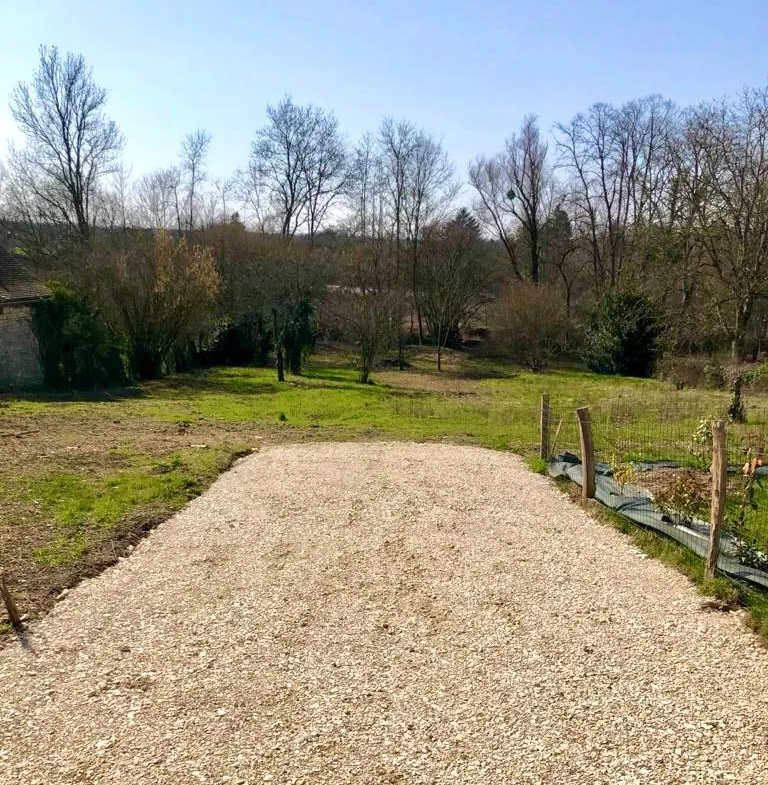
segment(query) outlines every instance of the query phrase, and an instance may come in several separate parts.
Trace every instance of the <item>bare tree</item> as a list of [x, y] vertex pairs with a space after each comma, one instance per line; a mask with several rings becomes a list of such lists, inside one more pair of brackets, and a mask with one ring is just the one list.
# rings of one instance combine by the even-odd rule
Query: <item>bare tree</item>
[[207, 229], [217, 224], [226, 223], [232, 217], [228, 211], [230, 198], [233, 192], [233, 181], [228, 179], [215, 178], [208, 189], [200, 195], [199, 223], [202, 228]]
[[530, 256], [529, 267], [531, 282], [538, 283], [540, 279], [541, 234], [542, 226], [547, 217], [546, 195], [545, 190], [548, 186], [547, 152], [549, 146], [541, 140], [536, 118], [530, 114], [524, 119], [519, 135], [513, 136], [507, 143], [507, 158], [509, 179], [511, 186], [507, 195], [512, 205], [512, 211], [525, 232]]
[[131, 169], [120, 162], [111, 176], [96, 192], [94, 219], [95, 224], [101, 225], [113, 230], [126, 230], [133, 219], [131, 212]]
[[297, 106], [288, 95], [276, 106], [267, 106], [268, 123], [258, 131], [256, 141], [251, 145], [250, 180], [268, 191], [272, 208], [279, 218], [281, 236], [288, 238], [305, 226], [311, 240], [325, 220], [331, 205], [343, 192], [347, 174], [345, 151], [335, 116], [313, 105]]
[[731, 342], [732, 358], [741, 359], [745, 349], [744, 343], [756, 305], [768, 295], [768, 88], [745, 90], [737, 101], [699, 106], [690, 113], [687, 123], [687, 174], [685, 183], [696, 221], [697, 234], [707, 262], [717, 284], [714, 301], [714, 310]]
[[232, 179], [232, 194], [242, 207], [244, 220], [254, 226], [255, 230], [263, 234], [271, 233], [279, 230], [277, 217], [271, 203], [271, 195], [265, 177], [261, 175], [255, 163], [252, 161], [246, 169], [238, 169]]
[[441, 144], [422, 130], [416, 134], [412, 160], [407, 175], [404, 203], [408, 244], [410, 249], [411, 275], [411, 285], [416, 311], [419, 338], [423, 341], [423, 327], [421, 301], [418, 283], [422, 233], [425, 226], [442, 220], [457, 195], [459, 188], [454, 176], [455, 170]]
[[403, 310], [403, 296], [397, 284], [394, 262], [384, 240], [369, 240], [352, 246], [343, 253], [341, 286], [335, 286], [325, 299], [326, 313], [341, 335], [355, 343], [360, 359], [360, 382], [368, 383], [373, 369], [381, 353], [397, 344]]
[[[552, 273], [547, 276], [547, 283], [562, 289], [564, 301], [566, 322], [571, 320], [574, 295], [583, 284], [585, 266], [589, 263], [579, 238], [574, 236], [570, 217], [562, 207], [558, 207], [549, 216], [541, 228], [541, 250], [544, 269]], [[523, 298], [525, 302], [536, 302], [535, 298]]]
[[520, 245], [526, 250], [528, 277], [537, 284], [541, 276], [541, 238], [542, 228], [552, 209], [552, 174], [547, 161], [548, 145], [542, 141], [536, 117], [528, 114], [524, 119], [519, 133], [506, 140], [504, 151], [493, 158], [480, 157], [470, 167], [470, 183], [478, 195], [474, 208], [487, 229], [501, 242], [508, 256], [514, 277], [523, 278], [520, 255], [516, 236], [522, 232], [524, 242]]
[[139, 179], [134, 188], [134, 195], [137, 223], [141, 226], [157, 229], [170, 229], [179, 227], [181, 220], [180, 205], [178, 201], [178, 193], [180, 185], [180, 172], [175, 166], [165, 169], [159, 169], [145, 175]]
[[257, 132], [257, 138], [251, 149], [251, 169], [264, 183], [270, 194], [270, 199], [280, 217], [280, 235], [285, 238], [293, 236], [305, 220], [304, 210], [306, 198], [302, 168], [308, 130], [306, 111], [296, 105], [287, 96], [276, 106], [267, 106], [268, 124]]
[[0, 162], [0, 229], [2, 229], [3, 223], [11, 218], [11, 211], [10, 209], [8, 187], [9, 186], [7, 170], [1, 159]]
[[219, 204], [221, 209], [221, 215], [225, 221], [230, 217], [228, 208], [230, 198], [234, 195], [235, 185], [232, 178], [215, 178], [213, 181], [213, 187]]
[[516, 282], [505, 287], [491, 308], [491, 323], [492, 345], [496, 351], [535, 372], [544, 369], [552, 357], [565, 348], [568, 334], [568, 321], [565, 315], [561, 298], [555, 289], [547, 285], [538, 285], [531, 282]]
[[29, 242], [40, 248], [44, 245], [48, 226], [57, 225], [72, 226], [70, 213], [67, 209], [68, 195], [61, 186], [52, 181], [40, 184], [38, 175], [27, 156], [21, 154], [11, 144], [5, 187], [5, 202], [9, 218], [15, 222], [24, 223]]
[[302, 167], [306, 191], [307, 233], [311, 242], [322, 225], [332, 205], [344, 192], [349, 180], [349, 170], [346, 151], [336, 118], [333, 114], [314, 109], [311, 123], [311, 131]]
[[594, 281], [596, 290], [601, 291], [607, 283], [614, 286], [621, 269], [624, 233], [628, 203], [619, 187], [625, 169], [624, 162], [619, 158], [618, 167], [614, 166], [617, 154], [613, 130], [614, 126], [615, 108], [606, 104], [595, 104], [586, 115], [578, 114], [568, 126], [561, 124], [557, 126], [560, 135], [558, 142], [562, 165], [573, 174], [572, 203], [579, 208], [581, 226], [588, 232], [591, 244]]
[[501, 243], [507, 256], [513, 276], [519, 280], [524, 280], [518, 259], [515, 235], [517, 227], [508, 198], [509, 188], [504, 168], [498, 157], [492, 158], [480, 156], [469, 167], [469, 182], [479, 196], [473, 204], [473, 209], [487, 231]]
[[589, 236], [595, 288], [598, 292], [617, 285], [627, 264], [632, 258], [632, 227], [660, 219], [671, 171], [668, 153], [670, 138], [675, 133], [676, 113], [675, 106], [657, 95], [618, 108], [604, 103], [593, 105], [586, 114], [579, 114], [567, 125], [557, 125], [561, 165], [571, 176], [571, 198], [579, 230]]
[[88, 237], [93, 223], [92, 202], [100, 178], [114, 171], [123, 145], [123, 139], [114, 122], [105, 116], [106, 91], [95, 83], [83, 57], [69, 53], [62, 57], [56, 47], [41, 46], [39, 65], [30, 84], [18, 83], [12, 94], [10, 104], [12, 114], [27, 141], [22, 150], [11, 148], [11, 163], [18, 188], [26, 192], [27, 203], [36, 205], [31, 217], [48, 218], [72, 227], [83, 237]]
[[[409, 281], [415, 307], [420, 339], [424, 336], [417, 284], [421, 242], [424, 226], [440, 221], [451, 206], [459, 189], [455, 176], [454, 168], [440, 142], [404, 119], [398, 122], [386, 117], [380, 128], [378, 141], [383, 183], [388, 199], [388, 213], [398, 274]], [[409, 264], [405, 267], [406, 258]]]
[[384, 118], [379, 131], [379, 142], [385, 187], [389, 198], [389, 218], [391, 226], [391, 232], [396, 252], [396, 263], [399, 271], [401, 264], [401, 250], [405, 232], [405, 202], [418, 131], [412, 124], [404, 120], [396, 122], [391, 118]]
[[418, 282], [424, 317], [437, 350], [437, 368], [441, 370], [442, 352], [452, 336], [468, 323], [488, 300], [491, 273], [490, 260], [482, 242], [476, 225], [466, 218], [466, 213], [460, 212], [456, 218], [446, 224], [430, 227], [424, 238], [422, 261]]
[[197, 130], [183, 139], [180, 154], [180, 168], [186, 189], [186, 194], [184, 198], [185, 214], [184, 219], [187, 231], [192, 231], [196, 225], [196, 214], [198, 207], [199, 187], [206, 177], [206, 160], [212, 136], [204, 130]]
[[352, 214], [349, 223], [349, 234], [366, 239], [383, 239], [388, 235], [385, 223], [385, 213], [387, 196], [383, 160], [377, 141], [371, 133], [366, 133], [355, 148], [351, 157], [347, 195]]
[[219, 292], [220, 279], [213, 253], [208, 248], [189, 244], [186, 238], [175, 239], [164, 232], [152, 233], [141, 230], [110, 237], [102, 247], [96, 249], [93, 261], [100, 273], [89, 276], [97, 287], [97, 297], [112, 328], [124, 334], [128, 342], [134, 372], [141, 378], [155, 378], [159, 376], [173, 349], [180, 346], [209, 324], [213, 317], [216, 298]]

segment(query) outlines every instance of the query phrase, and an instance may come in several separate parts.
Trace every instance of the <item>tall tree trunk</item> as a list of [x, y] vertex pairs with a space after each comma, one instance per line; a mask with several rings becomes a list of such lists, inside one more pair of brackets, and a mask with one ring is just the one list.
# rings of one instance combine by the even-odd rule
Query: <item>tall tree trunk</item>
[[416, 310], [419, 341], [419, 346], [423, 345], [424, 339], [423, 321], [419, 301], [417, 290], [418, 278], [417, 259], [415, 255], [412, 261], [412, 282], [411, 280], [413, 300]]
[[82, 203], [76, 203], [76, 217], [79, 235], [85, 239], [89, 238], [90, 229], [86, 215]]
[[373, 363], [373, 358], [367, 349], [363, 349], [362, 354], [362, 365], [360, 377], [360, 382], [363, 384], [368, 384], [370, 373]]
[[284, 362], [283, 351], [282, 345], [278, 344], [276, 352], [276, 358], [277, 376], [279, 382], [284, 382], [285, 380]]
[[195, 172], [193, 168], [191, 176], [191, 180], [189, 200], [189, 215], [188, 230], [191, 234], [194, 226], [194, 212], [195, 180]]
[[751, 315], [753, 302], [751, 297], [748, 296], [743, 298], [738, 307], [737, 314], [736, 323], [731, 343], [731, 360], [738, 361], [742, 359], [744, 355], [746, 333], [749, 323]]
[[752, 357], [752, 362], [758, 362], [762, 348], [762, 344], [766, 329], [766, 319], [764, 316], [760, 321], [760, 327], [757, 333], [756, 340], [753, 348]]
[[178, 188], [174, 186], [174, 198], [178, 232], [181, 233], [182, 231], [182, 221], [180, 207], [178, 197]]
[[531, 256], [531, 280], [534, 284], [538, 284], [540, 280], [540, 262], [539, 235], [538, 226], [534, 224], [530, 230]]
[[423, 345], [424, 341], [423, 319], [421, 313], [420, 308], [417, 303], [417, 320], [419, 339], [419, 346]]
[[274, 336], [276, 352], [276, 359], [277, 377], [279, 382], [284, 382], [285, 380], [283, 345], [282, 336], [278, 328], [277, 310], [273, 307], [272, 311], [274, 331]]

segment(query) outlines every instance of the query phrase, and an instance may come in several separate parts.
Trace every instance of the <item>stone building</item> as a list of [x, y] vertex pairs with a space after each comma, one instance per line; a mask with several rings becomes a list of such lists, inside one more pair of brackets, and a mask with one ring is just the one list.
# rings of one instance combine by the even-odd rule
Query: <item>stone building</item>
[[38, 384], [43, 380], [35, 335], [31, 327], [31, 305], [50, 295], [23, 265], [19, 259], [0, 247], [0, 390], [15, 389]]

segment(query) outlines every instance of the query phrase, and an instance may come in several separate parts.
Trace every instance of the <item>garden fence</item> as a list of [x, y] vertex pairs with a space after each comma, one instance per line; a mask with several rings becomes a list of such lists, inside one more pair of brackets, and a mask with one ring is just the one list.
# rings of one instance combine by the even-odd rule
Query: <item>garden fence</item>
[[[672, 399], [663, 402], [613, 401], [576, 408], [572, 402], [559, 403], [543, 395], [540, 422], [540, 455], [548, 461], [550, 475], [568, 477], [581, 485], [584, 497], [594, 497], [623, 516], [673, 538], [709, 562], [710, 572], [716, 567], [729, 575], [768, 587], [768, 430], [765, 412], [750, 410], [745, 423], [728, 423], [724, 412], [707, 412], [689, 402]], [[722, 423], [722, 443], [718, 443], [718, 423]]]

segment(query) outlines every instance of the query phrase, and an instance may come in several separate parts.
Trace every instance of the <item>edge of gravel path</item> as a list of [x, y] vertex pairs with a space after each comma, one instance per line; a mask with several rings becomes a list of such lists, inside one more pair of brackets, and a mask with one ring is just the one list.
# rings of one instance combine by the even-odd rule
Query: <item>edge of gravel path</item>
[[135, 555], [79, 587], [30, 635], [40, 657], [0, 652], [0, 678], [7, 700], [0, 707], [0, 769], [28, 784], [187, 782], [197, 773], [205, 784], [268, 782], [340, 784], [562, 782], [672, 785], [738, 782], [761, 785], [768, 724], [768, 660], [733, 614], [701, 613], [697, 594], [684, 576], [645, 556], [619, 532], [602, 525], [512, 453], [436, 444], [376, 443], [273, 446], [243, 461], [141, 543]]
[[[601, 516], [604, 510], [597, 502], [591, 509], [582, 505], [548, 476], [530, 469], [523, 457], [509, 450], [499, 450], [473, 445], [460, 445], [447, 442], [391, 440], [377, 440], [361, 441], [319, 441], [308, 444], [302, 442], [274, 444], [256, 447], [247, 454], [238, 457], [199, 495], [188, 502], [184, 507], [141, 531], [140, 538], [125, 552], [110, 562], [106, 562], [101, 570], [93, 574], [86, 574], [64, 592], [44, 614], [24, 622], [21, 630], [11, 630], [0, 637], [0, 651], [10, 645], [16, 644], [27, 650], [31, 637], [44, 630], [46, 621], [68, 606], [69, 599], [114, 570], [119, 570], [145, 548], [151, 546], [169, 523], [193, 510], [211, 489], [223, 482], [244, 464], [277, 450], [311, 450], [316, 447], [350, 445], [375, 448], [383, 445], [422, 446], [469, 449], [496, 456], [503, 455], [516, 462], [527, 475], [561, 500], [566, 510], [611, 536], [617, 545], [629, 548], [633, 552], [658, 564], [680, 581], [680, 586], [694, 592], [704, 603], [711, 596], [700, 592], [694, 581], [681, 570], [659, 559], [647, 555], [642, 548], [631, 540], [632, 536]], [[749, 610], [742, 607], [721, 607], [724, 616], [738, 617], [746, 630], [753, 634], [758, 642], [768, 648], [768, 642], [748, 626]]]
[[[661, 565], [670, 572], [677, 575], [687, 586], [695, 591], [705, 606], [712, 595], [699, 590], [694, 580], [681, 569], [662, 560], [646, 554], [640, 546], [632, 541], [630, 534], [622, 530], [602, 514], [607, 511], [596, 502], [589, 507], [585, 507], [550, 477], [530, 469], [523, 457], [509, 450], [499, 450], [473, 445], [465, 445], [436, 441], [418, 441], [373, 439], [369, 440], [335, 441], [293, 442], [256, 446], [247, 454], [236, 457], [222, 473], [199, 495], [191, 500], [182, 508], [161, 519], [153, 520], [150, 526], [142, 526], [134, 539], [126, 545], [126, 549], [111, 560], [105, 560], [98, 571], [85, 573], [74, 583], [66, 588], [50, 607], [42, 614], [31, 619], [25, 618], [21, 630], [10, 629], [0, 635], [0, 651], [9, 646], [18, 645], [25, 649], [30, 639], [49, 617], [57, 613], [57, 609], [64, 607], [69, 597], [80, 589], [127, 562], [171, 521], [196, 505], [201, 498], [245, 462], [256, 460], [261, 456], [274, 450], [285, 449], [310, 449], [327, 445], [342, 445], [371, 446], [392, 445], [415, 446], [423, 445], [476, 450], [494, 455], [504, 455], [514, 459], [529, 476], [542, 483], [561, 498], [567, 509], [584, 517], [601, 529], [612, 531], [619, 542]], [[750, 613], [748, 608], [736, 607], [731, 603], [712, 607], [729, 615], [736, 615], [748, 631], [754, 635], [760, 644], [768, 648], [768, 641], [749, 625]]]

